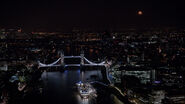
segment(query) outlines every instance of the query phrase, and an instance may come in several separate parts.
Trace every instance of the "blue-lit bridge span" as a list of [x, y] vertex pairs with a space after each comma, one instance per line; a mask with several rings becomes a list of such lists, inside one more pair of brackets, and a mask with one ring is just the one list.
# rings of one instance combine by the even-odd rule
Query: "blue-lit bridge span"
[[[84, 58], [84, 54], [80, 54], [80, 56], [64, 56], [63, 52], [62, 54], [61, 52], [60, 58], [55, 61], [55, 62], [48, 64], [40, 63], [42, 62], [38, 61], [39, 67], [52, 67], [65, 66], [63, 67], [72, 66], [105, 66], [106, 67], [108, 65], [106, 61], [100, 62], [101, 63], [96, 63], [92, 62], [85, 57]], [[68, 59], [66, 58], [80, 58], [81, 60], [80, 64], [66, 64], [64, 63], [64, 59]]]
[[[71, 67], [75, 66], [74, 67], [93, 66], [100, 66], [105, 67], [106, 71], [106, 76], [108, 80], [109, 83], [111, 83], [111, 82], [108, 76], [108, 71], [107, 71], [110, 66], [109, 62], [108, 61], [104, 61], [99, 63], [95, 63], [90, 61], [85, 57], [84, 56], [83, 52], [82, 54], [79, 55], [81, 56], [64, 56], [64, 55], [62, 52], [60, 55], [60, 59], [59, 57], [55, 62], [48, 64], [40, 63], [42, 62], [38, 61], [39, 68], [46, 67], [46, 68], [49, 67], [59, 67], [61, 66], [65, 68], [66, 67]], [[66, 64], [64, 63], [64, 59], [68, 59], [66, 58], [80, 58], [81, 60], [80, 59], [80, 64]]]

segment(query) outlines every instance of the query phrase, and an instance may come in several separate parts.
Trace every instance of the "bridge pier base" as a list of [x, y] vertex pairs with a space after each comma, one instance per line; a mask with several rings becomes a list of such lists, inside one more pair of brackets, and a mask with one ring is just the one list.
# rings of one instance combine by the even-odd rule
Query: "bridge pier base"
[[61, 66], [62, 66], [66, 65], [64, 63], [64, 53], [62, 51], [60, 56], [61, 60]]

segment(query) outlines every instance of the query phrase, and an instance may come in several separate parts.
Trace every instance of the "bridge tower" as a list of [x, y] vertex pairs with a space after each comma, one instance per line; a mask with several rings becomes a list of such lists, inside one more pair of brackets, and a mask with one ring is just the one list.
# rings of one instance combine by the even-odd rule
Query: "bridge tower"
[[64, 66], [64, 52], [62, 51], [60, 55], [61, 61], [61, 65]]
[[81, 55], [80, 53], [81, 59], [81, 63], [79, 64], [84, 65], [84, 51], [81, 51]]

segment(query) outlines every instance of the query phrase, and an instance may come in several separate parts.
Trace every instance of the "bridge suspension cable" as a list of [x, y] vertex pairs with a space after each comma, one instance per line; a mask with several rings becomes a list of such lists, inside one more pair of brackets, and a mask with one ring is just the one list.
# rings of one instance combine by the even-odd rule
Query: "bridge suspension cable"
[[60, 57], [59, 59], [52, 63], [48, 64], [44, 64], [39, 61], [38, 60], [39, 66], [44, 67], [49, 66], [47, 67], [52, 66], [53, 66], [58, 63], [61, 59]]
[[84, 56], [84, 60], [86, 60], [89, 64], [94, 65], [104, 65], [105, 63], [105, 61], [99, 63], [95, 63], [90, 61], [86, 58]]

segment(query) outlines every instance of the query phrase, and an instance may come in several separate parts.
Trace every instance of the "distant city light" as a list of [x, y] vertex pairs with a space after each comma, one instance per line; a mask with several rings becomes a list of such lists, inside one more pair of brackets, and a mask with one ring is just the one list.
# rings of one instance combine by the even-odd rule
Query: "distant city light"
[[162, 82], [159, 81], [154, 81], [154, 83], [158, 84]]

